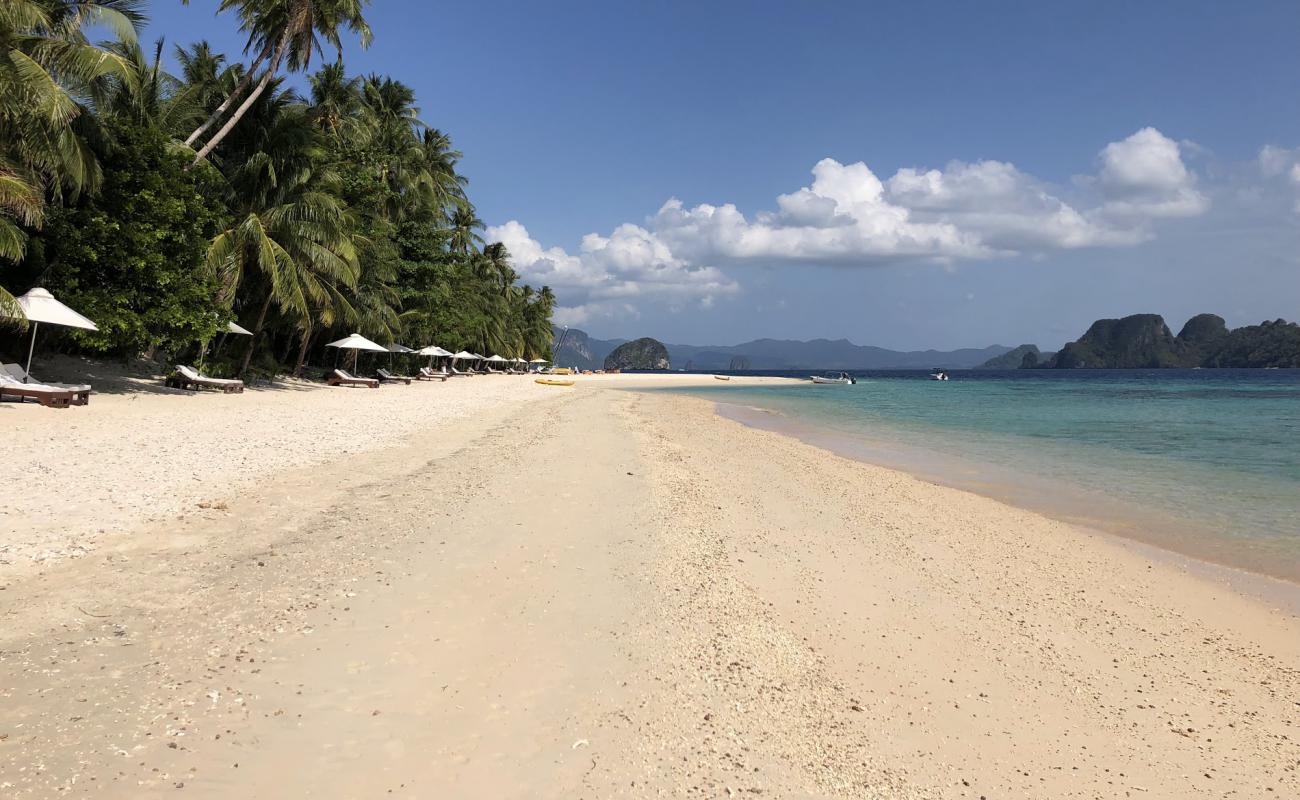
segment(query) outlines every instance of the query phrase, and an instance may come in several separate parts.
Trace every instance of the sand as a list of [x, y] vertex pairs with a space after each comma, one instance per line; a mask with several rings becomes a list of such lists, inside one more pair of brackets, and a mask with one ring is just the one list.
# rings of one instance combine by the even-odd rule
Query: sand
[[[1113, 538], [723, 419], [702, 399], [615, 390], [691, 379], [600, 376], [565, 390], [511, 377], [371, 390], [250, 391], [241, 397], [104, 396], [71, 411], [0, 406], [15, 458], [4, 466], [6, 571], [0, 581], [0, 793], [4, 796], [391, 797], [1300, 797], [1300, 622], [1288, 612]], [[112, 462], [87, 467], [84, 452]]]

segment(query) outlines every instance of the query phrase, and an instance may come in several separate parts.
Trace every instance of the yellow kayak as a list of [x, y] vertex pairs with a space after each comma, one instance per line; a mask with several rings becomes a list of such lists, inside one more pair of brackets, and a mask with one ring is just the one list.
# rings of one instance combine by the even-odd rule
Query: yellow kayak
[[713, 377], [717, 380], [724, 381], [728, 381], [732, 378], [729, 376], [714, 375]]
[[537, 378], [534, 383], [545, 385], [556, 386], [573, 386], [576, 382], [572, 380], [557, 380], [541, 378]]

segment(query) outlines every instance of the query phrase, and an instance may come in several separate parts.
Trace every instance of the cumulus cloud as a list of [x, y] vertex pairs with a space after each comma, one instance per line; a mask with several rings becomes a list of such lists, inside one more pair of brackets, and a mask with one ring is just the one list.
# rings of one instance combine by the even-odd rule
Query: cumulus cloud
[[[601, 314], [625, 314], [647, 299], [677, 307], [707, 305], [740, 289], [720, 268], [744, 265], [812, 264], [870, 266], [916, 260], [948, 264], [997, 256], [1035, 255], [1059, 249], [1128, 246], [1150, 238], [1153, 221], [1204, 214], [1211, 203], [1183, 159], [1182, 145], [1149, 126], [1100, 150], [1098, 174], [1077, 178], [1075, 197], [1002, 161], [951, 162], [942, 169], [903, 168], [884, 181], [863, 162], [845, 164], [827, 157], [813, 166], [811, 183], [775, 198], [775, 208], [747, 216], [734, 203], [688, 205], [672, 197], [641, 225], [624, 223], [607, 235], [587, 234], [575, 253], [536, 242], [516, 220], [487, 230], [488, 239], [504, 241], [525, 279], [553, 286], [566, 306], [559, 316], [573, 324]], [[1289, 156], [1277, 167], [1277, 155], [1261, 153], [1260, 166], [1284, 171], [1298, 161]]]
[[1109, 144], [1101, 153], [1102, 165], [1099, 183], [1106, 202], [1100, 212], [1115, 217], [1138, 220], [1196, 216], [1208, 210], [1210, 199], [1197, 189], [1197, 178], [1184, 164], [1179, 144], [1149, 126], [1121, 141]]
[[876, 264], [912, 258], [975, 258], [989, 255], [988, 249], [973, 236], [948, 223], [915, 221], [909, 210], [888, 200], [884, 185], [863, 162], [845, 165], [828, 158], [817, 163], [812, 170], [814, 180], [810, 185], [777, 198], [777, 211], [757, 214], [751, 221], [732, 204], [718, 206], [703, 204], [687, 209], [680, 200], [670, 198], [650, 221], [650, 228], [676, 251], [693, 260], [724, 262], [795, 262]]
[[499, 226], [489, 227], [485, 232], [486, 240], [502, 242], [511, 254], [513, 264], [526, 282], [551, 286], [563, 304], [556, 312], [556, 321], [561, 324], [579, 324], [597, 316], [634, 316], [637, 301], [653, 301], [681, 309], [696, 304], [708, 307], [716, 296], [738, 292], [738, 284], [714, 267], [694, 266], [675, 256], [666, 244], [650, 231], [633, 224], [621, 224], [608, 237], [590, 233], [584, 237], [576, 255], [557, 247], [544, 248], [517, 220]]
[[955, 161], [942, 170], [900, 169], [888, 182], [891, 197], [921, 217], [944, 221], [973, 234], [987, 248], [1006, 254], [1029, 253], [1058, 249], [1132, 244], [1144, 238], [1140, 230], [1110, 226], [1095, 219], [1095, 215], [1080, 211], [1056, 195], [1042, 182], [1022, 172], [1010, 163], [988, 160], [971, 164]]

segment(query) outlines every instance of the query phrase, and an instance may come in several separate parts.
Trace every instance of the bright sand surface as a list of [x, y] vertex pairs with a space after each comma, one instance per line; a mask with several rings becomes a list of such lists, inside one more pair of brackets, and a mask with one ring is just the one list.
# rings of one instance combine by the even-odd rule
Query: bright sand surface
[[299, 386], [234, 395], [98, 394], [88, 407], [60, 411], [0, 404], [6, 458], [0, 471], [0, 797], [448, 798], [749, 797], [1151, 798], [1300, 796], [1300, 622], [1289, 613], [1122, 541], [718, 417], [709, 402], [681, 396], [605, 390], [700, 380], [683, 376], [588, 376], [571, 388], [538, 386], [526, 378], [487, 377], [367, 390]]

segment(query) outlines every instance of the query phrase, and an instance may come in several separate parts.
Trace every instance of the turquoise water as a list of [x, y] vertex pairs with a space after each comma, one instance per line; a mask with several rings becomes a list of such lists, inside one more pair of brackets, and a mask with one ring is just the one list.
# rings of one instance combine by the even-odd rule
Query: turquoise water
[[766, 427], [797, 429], [820, 444], [830, 443], [866, 459], [902, 467], [926, 477], [1104, 527], [1198, 556], [1294, 580], [1300, 577], [1300, 371], [1181, 370], [1177, 371], [955, 372], [947, 383], [928, 381], [923, 373], [864, 373], [856, 386], [744, 386], [740, 380], [691, 393], [725, 402], [780, 412]]

